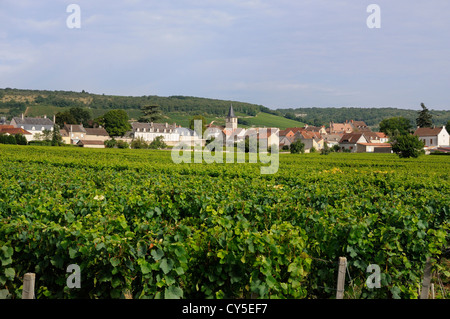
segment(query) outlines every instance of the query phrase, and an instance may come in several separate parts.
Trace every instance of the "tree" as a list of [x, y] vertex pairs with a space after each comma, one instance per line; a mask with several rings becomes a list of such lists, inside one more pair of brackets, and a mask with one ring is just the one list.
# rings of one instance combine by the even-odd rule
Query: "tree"
[[290, 151], [293, 155], [294, 154], [304, 153], [304, 147], [305, 147], [304, 143], [301, 142], [301, 140], [294, 141], [296, 142], [291, 143], [290, 147]]
[[144, 137], [137, 137], [139, 138], [135, 138], [131, 143], [131, 148], [134, 149], [147, 149], [149, 146], [147, 142], [142, 138]]
[[324, 142], [324, 145], [321, 151], [321, 155], [328, 155], [331, 151], [331, 150], [328, 145], [328, 143]]
[[424, 143], [419, 140], [418, 136], [409, 134], [403, 134], [392, 137], [390, 142], [392, 146], [392, 151], [397, 154], [401, 158], [409, 158], [411, 157], [416, 158], [425, 152], [423, 152]]
[[55, 121], [58, 126], [59, 124], [59, 127], [63, 127], [65, 123], [70, 124], [75, 124], [77, 123], [75, 117], [68, 111], [64, 111], [66, 112], [58, 112], [55, 116]]
[[148, 123], [153, 122], [161, 118], [160, 111], [160, 106], [158, 105], [145, 105], [141, 107], [141, 111], [145, 114], [139, 119], [139, 122], [146, 122]]
[[63, 144], [62, 137], [59, 130], [59, 127], [56, 123], [53, 128], [52, 137], [51, 145], [54, 146], [59, 146]]
[[121, 136], [125, 135], [125, 133], [131, 129], [131, 125], [128, 121], [128, 117], [127, 113], [123, 110], [110, 110], [98, 119], [98, 123], [101, 123], [110, 136]]
[[418, 116], [416, 120], [416, 123], [418, 127], [432, 127], [433, 124], [432, 119], [432, 115], [430, 112], [422, 102], [421, 104], [422, 110], [418, 112]]
[[196, 120], [201, 120], [201, 125], [202, 129], [201, 133], [200, 131], [196, 131], [196, 132], [200, 137], [200, 133], [203, 136], [204, 131], [205, 133], [207, 121], [206, 120], [202, 115], [195, 115], [190, 121], [189, 128], [192, 130], [196, 130], [195, 123]]
[[159, 149], [166, 148], [167, 146], [163, 140], [165, 138], [162, 136], [157, 136], [148, 146], [149, 149]]
[[77, 124], [81, 123], [85, 126], [88, 126], [89, 122], [91, 119], [91, 114], [89, 110], [84, 108], [78, 107], [73, 107], [69, 109], [69, 113], [74, 119], [76, 121], [70, 124]]
[[448, 122], [447, 120], [446, 129], [447, 131], [450, 135], [450, 119]]
[[28, 143], [26, 137], [22, 134], [15, 134], [14, 136], [17, 143], [17, 145], [27, 145]]
[[379, 125], [379, 130], [389, 136], [391, 136], [395, 134], [409, 134], [412, 128], [411, 122], [407, 119], [403, 117], [399, 116], [400, 117], [393, 117], [385, 119], [382, 120]]

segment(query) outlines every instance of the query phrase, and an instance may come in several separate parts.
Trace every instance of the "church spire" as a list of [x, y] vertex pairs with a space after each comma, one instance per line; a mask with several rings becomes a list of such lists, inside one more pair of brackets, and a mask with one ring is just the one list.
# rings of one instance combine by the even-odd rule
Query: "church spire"
[[236, 118], [235, 113], [234, 115], [234, 111], [231, 103], [230, 106], [229, 112], [227, 117], [230, 118]]

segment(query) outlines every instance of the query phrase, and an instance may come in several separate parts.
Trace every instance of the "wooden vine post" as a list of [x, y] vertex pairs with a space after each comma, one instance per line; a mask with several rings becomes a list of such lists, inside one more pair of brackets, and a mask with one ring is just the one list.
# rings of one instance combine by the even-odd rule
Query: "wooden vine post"
[[34, 299], [35, 275], [34, 273], [27, 273], [24, 275], [23, 284], [22, 295], [22, 299]]
[[346, 257], [340, 257], [339, 260], [339, 266], [338, 277], [337, 288], [336, 299], [343, 299], [344, 294], [345, 280], [346, 269], [347, 265], [347, 261]]
[[430, 286], [431, 280], [431, 266], [432, 266], [430, 257], [429, 259], [428, 257], [425, 265], [424, 274], [422, 285], [422, 290], [420, 295], [420, 299], [428, 299]]

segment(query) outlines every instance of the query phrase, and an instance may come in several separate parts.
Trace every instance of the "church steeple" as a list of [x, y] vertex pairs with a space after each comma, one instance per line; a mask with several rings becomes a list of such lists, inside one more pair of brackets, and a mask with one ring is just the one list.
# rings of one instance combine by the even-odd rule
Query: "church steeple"
[[233, 130], [237, 129], [237, 118], [234, 113], [234, 111], [232, 105], [231, 103], [227, 118], [226, 119], [226, 127], [231, 129]]

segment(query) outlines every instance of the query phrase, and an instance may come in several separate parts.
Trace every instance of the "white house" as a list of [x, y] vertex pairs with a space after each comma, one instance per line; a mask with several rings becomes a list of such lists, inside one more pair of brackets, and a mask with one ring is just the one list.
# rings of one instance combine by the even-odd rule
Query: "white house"
[[414, 135], [418, 136], [419, 140], [424, 142], [426, 148], [431, 149], [444, 146], [449, 146], [450, 144], [449, 134], [444, 125], [444, 127], [423, 128], [419, 128], [415, 131]]
[[139, 138], [141, 137], [144, 141], [151, 142], [157, 138], [155, 137], [162, 136], [164, 141], [168, 145], [174, 145], [180, 141], [180, 133], [178, 132], [176, 124], [170, 125], [167, 123], [146, 123], [135, 122], [131, 123], [132, 131], [133, 138]]
[[22, 117], [15, 117], [11, 120], [10, 124], [16, 128], [20, 128], [29, 132], [31, 135], [29, 138], [27, 134], [27, 141], [33, 140], [36, 134], [42, 134], [44, 130], [53, 131], [54, 122], [45, 116], [42, 118], [35, 118], [25, 117], [22, 113]]
[[365, 137], [364, 133], [349, 133], [343, 135], [339, 143], [340, 146], [342, 150], [348, 150], [351, 152], [357, 152], [357, 145], [361, 143], [369, 143], [370, 141]]

